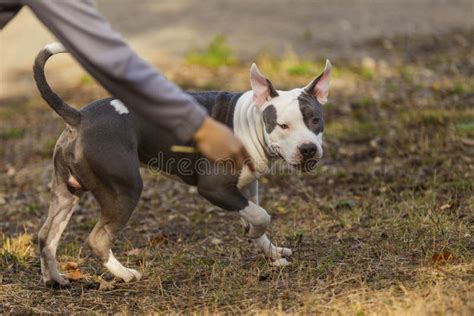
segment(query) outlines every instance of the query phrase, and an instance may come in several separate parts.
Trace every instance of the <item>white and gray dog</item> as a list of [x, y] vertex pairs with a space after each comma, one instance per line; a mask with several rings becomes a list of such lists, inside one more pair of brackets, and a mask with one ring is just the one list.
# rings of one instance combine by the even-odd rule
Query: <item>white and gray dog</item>
[[[139, 170], [141, 165], [153, 162], [154, 167], [190, 185], [196, 186], [201, 195], [215, 205], [238, 214], [246, 224], [248, 235], [275, 265], [285, 265], [289, 263], [285, 258], [292, 255], [291, 249], [274, 246], [265, 233], [270, 223], [270, 216], [258, 203], [258, 179], [278, 161], [304, 173], [313, 170], [322, 156], [323, 112], [321, 105], [327, 102], [331, 69], [331, 64], [327, 60], [325, 70], [305, 87], [286, 91], [276, 90], [270, 81], [262, 75], [254, 63], [249, 71], [252, 90], [243, 93], [217, 92], [189, 92], [193, 97], [206, 108], [210, 116], [231, 128], [247, 149], [257, 169], [255, 173], [246, 168], [230, 174], [223, 164], [211, 163], [198, 153], [181, 153], [170, 150], [173, 145], [194, 146], [191, 142], [186, 144], [177, 144], [173, 133], [153, 124], [137, 115], [119, 100], [112, 98], [95, 101], [78, 110], [68, 105], [51, 90], [45, 78], [44, 67], [48, 58], [57, 53], [66, 52], [60, 43], [53, 43], [40, 51], [35, 61], [34, 73], [38, 88], [46, 102], [63, 118], [67, 126], [57, 141], [54, 151], [54, 167], [52, 183], [52, 196], [47, 219], [39, 233], [39, 245], [43, 281], [47, 284], [65, 286], [69, 282], [57, 271], [56, 252], [59, 240], [82, 193], [89, 190], [101, 206], [100, 218], [90, 234], [87, 241], [93, 253], [113, 275], [127, 282], [141, 278], [141, 273], [136, 270], [124, 267], [114, 256], [111, 250], [111, 244], [117, 233], [125, 227], [139, 199], [142, 189], [142, 181]], [[198, 166], [204, 161], [208, 162], [205, 173]], [[185, 158], [187, 163], [180, 163]]]

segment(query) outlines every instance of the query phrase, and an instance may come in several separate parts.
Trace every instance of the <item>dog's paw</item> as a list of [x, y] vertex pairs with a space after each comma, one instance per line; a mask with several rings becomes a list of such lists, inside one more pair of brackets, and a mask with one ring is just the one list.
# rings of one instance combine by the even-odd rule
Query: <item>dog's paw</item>
[[70, 285], [70, 281], [65, 278], [63, 274], [57, 274], [57, 275], [46, 278], [44, 275], [42, 278], [44, 285], [50, 287], [58, 287], [62, 288], [69, 287]]
[[278, 260], [285, 257], [290, 257], [292, 254], [292, 250], [288, 248], [282, 247], [277, 247], [272, 244], [269, 249], [266, 249], [265, 255], [269, 258], [273, 259], [274, 260]]
[[276, 267], [282, 267], [286, 266], [291, 265], [291, 262], [288, 261], [284, 258], [279, 258], [281, 259], [274, 260], [271, 264], [271, 266]]
[[292, 256], [292, 250], [290, 248], [280, 247], [275, 247], [277, 248], [277, 252], [282, 256], [284, 257], [288, 257]]
[[141, 279], [142, 275], [141, 273], [134, 269], [126, 268], [125, 267], [126, 272], [125, 270], [123, 274], [119, 277], [123, 279], [123, 281], [127, 283], [132, 281], [133, 280], [139, 281]]
[[124, 267], [113, 255], [111, 251], [107, 262], [103, 264], [108, 270], [111, 274], [127, 283], [133, 280], [140, 280], [142, 276], [141, 273], [134, 269]]

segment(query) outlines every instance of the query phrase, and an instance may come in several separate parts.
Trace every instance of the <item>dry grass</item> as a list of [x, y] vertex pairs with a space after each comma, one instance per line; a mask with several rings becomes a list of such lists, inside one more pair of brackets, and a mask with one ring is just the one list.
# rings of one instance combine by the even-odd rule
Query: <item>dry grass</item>
[[[123, 313], [270, 314], [443, 315], [472, 315], [474, 311], [473, 213], [474, 123], [474, 93], [472, 49], [472, 31], [442, 38], [419, 38], [415, 41], [395, 40], [393, 49], [386, 51], [374, 42], [374, 52], [381, 50], [384, 60], [332, 61], [338, 70], [326, 114], [326, 153], [323, 164], [316, 175], [286, 175], [266, 177], [262, 181], [262, 205], [272, 213], [273, 221], [270, 234], [276, 243], [292, 247], [295, 251], [291, 266], [282, 269], [271, 267], [257, 250], [249, 245], [233, 215], [214, 208], [197, 195], [196, 190], [144, 172], [145, 188], [142, 199], [129, 225], [115, 245], [117, 256], [128, 265], [141, 269], [145, 274], [144, 280], [127, 284], [117, 282], [95, 261], [83, 244], [97, 217], [97, 207], [90, 195], [82, 200], [60, 246], [58, 260], [63, 269], [68, 270], [67, 262], [78, 262], [81, 278], [69, 289], [59, 290], [46, 288], [40, 282], [38, 256], [28, 251], [32, 244], [28, 238], [35, 235], [45, 217], [48, 203], [52, 145], [64, 125], [39, 99], [6, 101], [0, 109], [1, 137], [0, 215], [4, 241], [0, 253], [0, 312], [20, 314], [41, 313], [77, 313], [82, 314]], [[170, 76], [184, 85], [204, 88], [247, 89], [247, 66], [237, 65], [216, 69], [187, 65], [186, 72], [169, 69]], [[276, 73], [286, 62], [269, 59], [267, 71], [274, 67], [273, 83], [282, 88], [303, 84], [311, 77]], [[81, 83], [81, 96], [76, 89], [62, 91], [62, 95], [79, 103], [97, 97], [100, 93], [91, 85]], [[456, 36], [463, 36], [469, 45], [455, 45]]]

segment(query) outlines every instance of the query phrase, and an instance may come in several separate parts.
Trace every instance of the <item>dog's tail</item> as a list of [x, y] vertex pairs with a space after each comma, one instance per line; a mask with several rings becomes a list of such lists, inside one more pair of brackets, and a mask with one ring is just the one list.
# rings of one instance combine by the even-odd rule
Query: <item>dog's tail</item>
[[64, 102], [50, 87], [46, 79], [44, 71], [44, 67], [48, 59], [55, 54], [67, 52], [63, 45], [58, 42], [47, 44], [45, 48], [40, 51], [36, 57], [33, 68], [34, 76], [37, 85], [42, 97], [57, 114], [62, 117], [67, 124], [71, 126], [77, 126], [81, 120], [81, 115], [79, 111]]

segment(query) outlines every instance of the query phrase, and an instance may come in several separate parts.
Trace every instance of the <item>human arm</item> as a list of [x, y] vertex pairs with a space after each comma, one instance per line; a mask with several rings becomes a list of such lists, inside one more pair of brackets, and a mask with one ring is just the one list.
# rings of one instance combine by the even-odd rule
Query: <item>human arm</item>
[[149, 120], [174, 133], [178, 140], [185, 142], [193, 138], [204, 155], [213, 160], [220, 159], [233, 159], [236, 163], [237, 167], [241, 167], [244, 160], [249, 160], [244, 147], [226, 127], [208, 117], [206, 112], [193, 98], [167, 79], [151, 65], [141, 58], [128, 46], [119, 33], [113, 31], [109, 24], [97, 10], [92, 0], [64, 0], [60, 1], [46, 0], [22, 0], [58, 39], [81, 65], [107, 90], [144, 119]]

